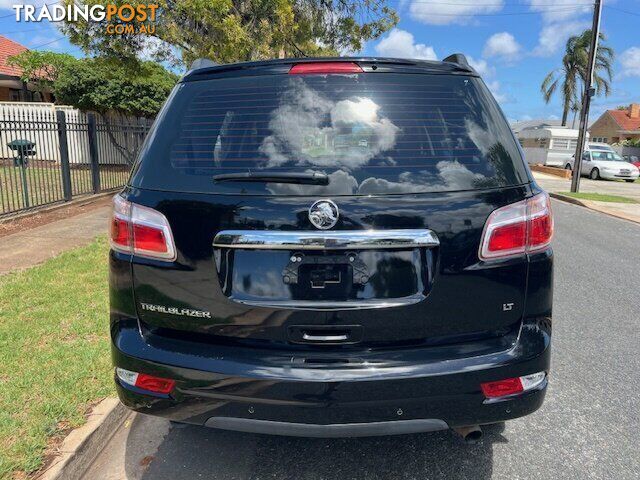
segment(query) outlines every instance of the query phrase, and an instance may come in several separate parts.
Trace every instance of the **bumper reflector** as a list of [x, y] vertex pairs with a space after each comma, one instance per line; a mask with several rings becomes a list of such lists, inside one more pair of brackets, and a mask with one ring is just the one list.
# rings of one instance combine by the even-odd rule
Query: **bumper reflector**
[[498, 398], [518, 394], [533, 389], [541, 384], [545, 380], [546, 374], [545, 372], [538, 372], [533, 374], [496, 381], [491, 382], [481, 383], [481, 389], [486, 398]]
[[168, 379], [131, 371], [116, 367], [116, 374], [119, 380], [124, 383], [145, 390], [156, 393], [167, 394], [171, 392], [175, 385], [175, 380]]

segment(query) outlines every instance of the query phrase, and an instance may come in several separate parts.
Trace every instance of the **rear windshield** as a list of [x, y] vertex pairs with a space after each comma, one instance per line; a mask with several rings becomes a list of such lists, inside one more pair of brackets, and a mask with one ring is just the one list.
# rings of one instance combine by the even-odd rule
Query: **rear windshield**
[[[527, 183], [528, 178], [519, 149], [496, 103], [480, 80], [470, 76], [366, 73], [350, 75], [268, 75], [187, 82], [178, 86], [151, 133], [131, 181], [133, 186], [152, 189], [194, 192], [290, 195], [340, 195], [431, 192], [493, 188]], [[268, 183], [229, 182], [217, 183], [212, 180], [215, 175], [242, 172], [322, 172], [330, 177], [327, 186]]]

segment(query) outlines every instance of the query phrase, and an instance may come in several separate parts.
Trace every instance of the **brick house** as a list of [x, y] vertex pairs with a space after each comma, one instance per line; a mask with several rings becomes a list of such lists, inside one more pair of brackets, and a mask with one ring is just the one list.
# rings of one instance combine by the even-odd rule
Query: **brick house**
[[53, 102], [53, 97], [51, 93], [45, 92], [44, 94], [34, 91], [33, 86], [21, 80], [20, 76], [21, 72], [19, 68], [7, 64], [7, 59], [29, 49], [24, 46], [5, 37], [0, 34], [0, 101], [25, 102]]
[[618, 143], [627, 140], [640, 140], [640, 104], [633, 103], [625, 109], [619, 110], [607, 110], [593, 123], [589, 130], [591, 140], [595, 142], [602, 142], [612, 144]]

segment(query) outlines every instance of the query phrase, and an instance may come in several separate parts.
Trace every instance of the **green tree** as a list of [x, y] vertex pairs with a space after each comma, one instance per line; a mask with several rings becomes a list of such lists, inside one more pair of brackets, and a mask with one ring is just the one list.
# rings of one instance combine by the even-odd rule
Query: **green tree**
[[[549, 103], [554, 94], [559, 90], [562, 97], [563, 108], [562, 125], [566, 125], [569, 110], [577, 111], [580, 107], [580, 102], [587, 80], [589, 50], [592, 36], [591, 30], [586, 30], [580, 35], [570, 37], [567, 41], [561, 67], [549, 73], [544, 79], [541, 85], [541, 90], [545, 102]], [[612, 67], [614, 56], [613, 49], [605, 45], [606, 37], [601, 33], [596, 58], [596, 64], [594, 72], [594, 85], [596, 89], [596, 95], [609, 95], [611, 91]]]
[[155, 62], [140, 62], [134, 69], [113, 61], [102, 59], [80, 59], [75, 64], [62, 67], [54, 84], [54, 92], [59, 103], [71, 105], [82, 110], [101, 113], [116, 112], [128, 115], [151, 117], [156, 115], [177, 81], [177, 76]]
[[9, 58], [8, 62], [22, 69], [22, 80], [35, 84], [41, 90], [53, 91], [57, 103], [71, 105], [82, 110], [101, 113], [114, 112], [128, 115], [154, 117], [166, 99], [176, 82], [178, 77], [157, 63], [149, 61], [138, 61], [134, 65], [103, 58], [86, 58], [78, 59], [70, 55], [51, 52], [27, 51]]
[[[106, 33], [107, 22], [89, 22], [81, 21], [67, 22], [61, 27], [72, 43], [80, 46], [86, 53], [123, 59], [134, 59], [144, 56], [159, 60], [167, 60], [186, 65], [197, 58], [206, 58], [222, 63], [280, 57], [293, 57], [334, 54], [345, 51], [359, 51], [366, 41], [377, 38], [397, 24], [398, 16], [394, 10], [386, 6], [385, 0], [159, 0], [154, 25], [155, 29], [149, 34], [138, 33], [141, 23], [133, 22], [135, 33], [116, 35]], [[135, 0], [95, 0], [96, 4], [130, 4], [134, 6], [148, 3]], [[75, 0], [65, 0], [68, 5]]]
[[48, 91], [52, 89], [61, 69], [65, 67], [76, 63], [77, 59], [71, 55], [46, 51], [25, 50], [21, 53], [7, 59], [7, 64], [20, 68], [22, 72], [20, 79], [35, 86], [35, 89], [40, 92]]

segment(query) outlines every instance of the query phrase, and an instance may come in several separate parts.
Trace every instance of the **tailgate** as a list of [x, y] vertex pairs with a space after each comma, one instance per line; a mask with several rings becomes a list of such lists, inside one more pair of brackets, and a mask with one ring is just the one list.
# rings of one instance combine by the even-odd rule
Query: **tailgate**
[[346, 196], [333, 199], [340, 212], [338, 223], [329, 231], [318, 230], [310, 221], [308, 210], [313, 201], [307, 197], [260, 197], [184, 194], [138, 190], [132, 193], [138, 201], [162, 212], [171, 224], [178, 252], [177, 261], [169, 265], [141, 259], [134, 260], [133, 270], [139, 317], [145, 327], [192, 334], [207, 341], [263, 341], [280, 347], [310, 343], [384, 345], [443, 341], [453, 336], [500, 334], [519, 323], [524, 306], [527, 269], [526, 258], [486, 264], [478, 260], [477, 252], [485, 220], [494, 209], [522, 198], [526, 193], [525, 186], [498, 190], [366, 197]]

